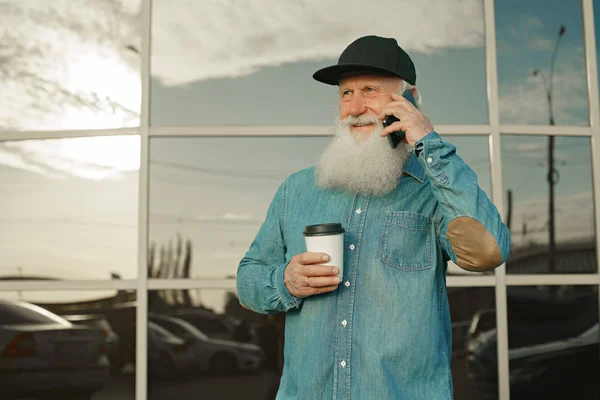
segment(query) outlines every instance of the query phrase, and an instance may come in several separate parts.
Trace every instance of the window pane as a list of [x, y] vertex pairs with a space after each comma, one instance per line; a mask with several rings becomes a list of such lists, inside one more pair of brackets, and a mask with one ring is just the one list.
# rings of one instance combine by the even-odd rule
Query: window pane
[[[337, 88], [315, 82], [311, 75], [320, 68], [334, 64], [345, 47], [360, 36], [371, 34], [373, 26], [378, 26], [378, 35], [398, 38], [400, 44], [411, 56], [417, 68], [417, 85], [423, 92], [423, 109], [435, 124], [464, 123], [486, 124], [488, 115], [486, 94], [483, 8], [481, 0], [451, 1], [437, 4], [434, 11], [428, 3], [414, 2], [406, 4], [391, 0], [378, 1], [378, 9], [386, 11], [365, 14], [363, 1], [347, 1], [342, 8], [337, 1], [312, 0], [299, 3], [274, 2], [266, 6], [260, 2], [249, 2], [242, 7], [233, 7], [227, 2], [195, 2], [154, 0], [152, 18], [151, 123], [158, 126], [172, 125], [326, 125], [331, 123], [337, 111]], [[424, 14], [429, 23], [423, 25]]]
[[479, 287], [475, 288], [459, 288], [451, 287], [447, 289], [452, 321], [452, 329], [453, 351], [451, 367], [456, 400], [480, 399], [485, 400], [498, 399], [498, 377], [496, 355], [496, 341], [489, 339], [496, 327], [495, 298], [494, 288]]
[[[206, 138], [152, 138], [150, 148], [150, 204], [149, 236], [150, 245], [149, 276], [155, 278], [234, 278], [238, 265], [258, 231], [274, 194], [281, 183], [289, 174], [314, 164], [329, 142], [330, 137], [248, 138]], [[488, 140], [487, 136], [450, 136], [445, 139], [457, 147], [457, 153], [473, 168], [483, 189], [491, 197]], [[479, 274], [466, 271], [451, 263], [448, 270], [449, 274]]]
[[[588, 125], [588, 110], [581, 1], [543, 0], [524, 1], [516, 0], [495, 1], [500, 116], [502, 123], [513, 124]], [[552, 59], [556, 62], [552, 69]], [[552, 123], [550, 109], [552, 109]]]
[[[444, 135], [443, 139], [453, 144], [456, 148], [457, 153], [469, 166], [476, 174], [478, 179], [478, 183], [482, 189], [490, 199], [492, 198], [491, 191], [490, 165], [489, 150], [489, 141], [488, 136], [472, 136]], [[483, 273], [478, 273], [464, 270], [451, 261], [448, 265], [447, 275], [483, 275]], [[493, 272], [491, 270], [488, 274]]]
[[127, 279], [135, 278], [137, 270], [138, 202], [140, 144], [138, 136], [116, 136], [112, 137], [98, 137], [0, 142], [0, 214], [0, 279], [6, 279]]
[[[590, 138], [580, 137], [503, 136], [501, 140], [504, 188], [507, 192], [508, 200], [507, 205], [512, 238], [512, 248], [507, 264], [507, 273], [593, 273], [597, 270], [594, 221], [593, 190], [590, 154]], [[548, 181], [549, 147], [552, 147], [554, 170], [552, 186]], [[554, 202], [550, 201], [550, 188], [553, 189]], [[551, 229], [551, 215], [553, 215], [554, 229]]]
[[[203, 398], [211, 399], [216, 398], [230, 399], [237, 398], [266, 400], [275, 398], [283, 363], [282, 353], [284, 314], [271, 316], [261, 315], [242, 308], [234, 290], [204, 289], [149, 291], [148, 365], [149, 399], [154, 400], [191, 397], [201, 393]], [[215, 326], [221, 327], [218, 331], [208, 332]]]
[[600, 361], [598, 319], [598, 286], [547, 286], [545, 287], [511, 287], [507, 293], [509, 332], [509, 360], [511, 391], [511, 399], [528, 399], [532, 398], [555, 399], [596, 399], [600, 394], [598, 379], [600, 375]]
[[[68, 395], [92, 395], [92, 400], [135, 399], [135, 305], [136, 297], [133, 291], [98, 290], [94, 291], [36, 291], [0, 292], [0, 381], [2, 393], [28, 399], [40, 395], [66, 399]], [[25, 315], [23, 320], [5, 320], [6, 315]]]
[[138, 126], [141, 102], [140, 51], [140, 0], [119, 1], [115, 0], [82, 2], [30, 0], [4, 0], [0, 6], [0, 24], [4, 29], [0, 45], [2, 52], [0, 69], [0, 130], [56, 130], [117, 128]]
[[264, 138], [152, 138], [150, 148], [150, 204], [149, 236], [151, 247], [150, 276], [160, 278], [188, 277], [199, 278], [234, 278], [240, 261], [249, 247], [262, 223], [268, 207], [278, 187], [289, 174], [316, 163], [320, 154], [331, 139], [327, 137]]

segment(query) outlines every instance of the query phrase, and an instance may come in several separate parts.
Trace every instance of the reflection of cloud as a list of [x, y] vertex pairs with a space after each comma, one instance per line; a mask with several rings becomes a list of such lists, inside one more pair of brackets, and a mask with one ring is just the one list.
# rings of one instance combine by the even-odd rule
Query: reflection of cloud
[[[547, 125], [549, 121], [549, 110], [546, 90], [550, 77], [549, 69], [539, 69], [548, 65], [557, 39], [557, 32], [553, 31], [551, 35], [546, 32], [543, 21], [537, 16], [524, 13], [512, 25], [498, 32], [498, 50], [500, 57], [512, 61], [506, 64], [506, 72], [499, 71], [502, 82], [499, 88], [501, 121], [506, 123]], [[582, 111], [587, 109], [587, 97], [584, 53], [581, 45], [562, 41], [553, 77], [553, 87], [552, 94], [554, 118], [557, 124], [579, 125], [588, 123], [581, 116]], [[515, 68], [512, 62], [515, 57], [535, 60], [535, 65], [524, 66], [517, 61], [517, 68], [522, 68], [519, 78], [508, 81], [502, 78], [503, 72], [507, 75], [513, 73]], [[536, 69], [542, 72], [536, 78], [531, 74]]]
[[513, 51], [518, 49], [514, 44], [525, 44], [529, 49], [536, 50], [545, 50], [552, 49], [554, 42], [545, 38], [538, 33], [545, 26], [539, 16], [526, 13], [522, 13], [512, 26], [509, 26], [506, 30], [508, 37], [504, 39], [504, 35], [500, 34], [500, 39], [498, 39], [499, 50], [508, 51]]
[[[571, 194], [567, 196], [557, 196], [555, 202], [555, 215], [556, 237], [558, 243], [593, 238], [594, 236], [594, 220], [593, 197], [592, 191]], [[541, 243], [548, 243], [547, 223], [548, 219], [548, 198], [544, 197], [516, 203], [514, 213], [511, 230], [514, 245], [523, 245], [530, 241]], [[523, 231], [523, 224], [527, 224], [527, 232], [524, 238]]]
[[[543, 83], [538, 77], [528, 76], [518, 81], [512, 81], [501, 83], [499, 89], [500, 98], [499, 103], [501, 120], [508, 123], [525, 124], [536, 124], [547, 125], [549, 121], [549, 112], [547, 98]], [[585, 124], [588, 123], [575, 113], [587, 108], [585, 68], [577, 67], [569, 61], [561, 64], [554, 72], [553, 105], [554, 116], [557, 124], [569, 124], [574, 125]], [[543, 71], [547, 80], [549, 76], [548, 71]]]
[[427, 53], [450, 47], [474, 47], [483, 45], [483, 23], [481, 0], [450, 0], [442, 2], [434, 0], [409, 1], [389, 0], [376, 2], [379, 12], [366, 12], [364, 0], [347, 0], [342, 4], [336, 0], [306, 0], [277, 2], [262, 0], [238, 2], [233, 6], [231, 2], [186, 2], [184, 6], [173, 6], [168, 0], [154, 0], [153, 5], [153, 48], [152, 73], [166, 85], [177, 85], [208, 78], [247, 75], [264, 66], [276, 66], [282, 63], [337, 58], [345, 46], [358, 37], [375, 32], [382, 36], [395, 37], [407, 51]]
[[140, 45], [138, 16], [140, 9], [140, 0], [84, 0], [80, 1], [62, 0], [6, 0], [0, 4], [0, 26], [6, 27], [0, 39], [0, 129], [51, 130], [96, 128], [115, 128], [138, 125], [141, 99], [140, 56], [126, 47], [131, 46], [139, 49]]
[[134, 171], [139, 169], [139, 155], [140, 149], [139, 136], [122, 136], [118, 137], [98, 137], [19, 141], [0, 143], [0, 164], [40, 174], [52, 178], [59, 179], [67, 175], [93, 180], [112, 179], [119, 179], [123, 171]]
[[536, 50], [552, 50], [554, 45], [555, 40], [551, 40], [537, 35], [533, 35], [529, 40], [528, 45], [529, 49]]
[[510, 150], [517, 151], [523, 153], [538, 152], [542, 151], [546, 148], [546, 144], [542, 142], [530, 143], [516, 143], [508, 143], [504, 145], [505, 150]]

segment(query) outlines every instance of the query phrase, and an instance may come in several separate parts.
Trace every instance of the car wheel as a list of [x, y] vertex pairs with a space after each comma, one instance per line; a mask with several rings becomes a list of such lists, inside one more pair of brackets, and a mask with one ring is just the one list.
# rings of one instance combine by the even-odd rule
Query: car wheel
[[211, 371], [217, 374], [223, 374], [230, 373], [234, 372], [237, 368], [237, 361], [234, 356], [228, 353], [219, 353], [211, 358], [209, 367]]

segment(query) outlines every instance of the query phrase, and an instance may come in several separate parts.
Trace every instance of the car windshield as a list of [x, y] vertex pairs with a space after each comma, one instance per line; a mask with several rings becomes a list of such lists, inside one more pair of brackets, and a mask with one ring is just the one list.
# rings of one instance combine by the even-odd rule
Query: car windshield
[[70, 325], [70, 323], [64, 319], [40, 307], [31, 304], [23, 303], [16, 303], [0, 302], [0, 323], [5, 324], [55, 324]]
[[208, 336], [191, 324], [181, 319], [177, 318], [159, 318], [156, 322], [161, 325], [168, 330], [179, 336], [189, 336], [190, 334], [194, 336], [204, 340], [208, 339]]

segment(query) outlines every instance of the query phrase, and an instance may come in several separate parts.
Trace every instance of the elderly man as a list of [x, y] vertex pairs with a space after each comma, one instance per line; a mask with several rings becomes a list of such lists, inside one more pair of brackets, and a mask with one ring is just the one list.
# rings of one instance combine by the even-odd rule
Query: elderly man
[[[445, 281], [448, 260], [469, 271], [489, 271], [505, 262], [510, 250], [510, 235], [497, 210], [477, 184], [476, 175], [456, 153], [456, 148], [438, 135], [426, 117], [400, 94], [409, 88], [419, 103], [414, 63], [394, 39], [369, 36], [357, 39], [345, 49], [336, 65], [317, 71], [313, 77], [318, 81], [339, 87], [339, 119], [336, 123], [336, 134], [317, 166], [294, 173], [283, 182], [270, 205], [265, 221], [238, 268], [237, 288], [241, 305], [260, 313], [286, 312], [284, 368], [277, 400], [360, 399], [394, 400], [411, 399], [435, 400], [454, 398], [450, 369], [451, 349], [451, 324]], [[341, 221], [345, 230], [343, 280], [336, 277], [337, 267], [324, 265], [328, 259], [327, 254], [307, 252], [302, 233], [306, 225]], [[399, 130], [406, 132], [403, 142], [393, 149], [385, 136]], [[381, 121], [389, 114], [401, 120], [384, 129]]]

